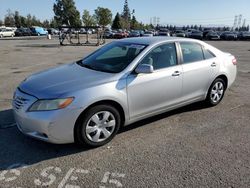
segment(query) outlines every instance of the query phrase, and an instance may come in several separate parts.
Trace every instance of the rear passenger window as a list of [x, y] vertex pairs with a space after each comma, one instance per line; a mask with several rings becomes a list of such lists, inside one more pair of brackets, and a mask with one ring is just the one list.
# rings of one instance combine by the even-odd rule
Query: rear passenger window
[[204, 48], [203, 51], [205, 59], [210, 59], [216, 57], [214, 54], [207, 49]]
[[177, 57], [176, 52], [175, 43], [169, 43], [158, 46], [154, 49], [143, 59], [141, 63], [144, 64], [148, 64], [153, 66], [154, 70], [165, 68], [172, 66], [177, 65]]
[[202, 46], [196, 43], [186, 42], [181, 42], [180, 44], [182, 52], [183, 58], [183, 63], [190, 63], [204, 60], [203, 52], [202, 50]]

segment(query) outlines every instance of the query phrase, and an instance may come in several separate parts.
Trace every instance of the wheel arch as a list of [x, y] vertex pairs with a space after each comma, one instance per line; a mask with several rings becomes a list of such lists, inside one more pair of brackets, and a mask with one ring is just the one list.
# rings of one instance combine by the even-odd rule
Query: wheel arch
[[222, 75], [217, 76], [214, 80], [218, 78], [220, 78], [224, 81], [226, 85], [225, 84], [225, 89], [227, 89], [228, 85], [228, 79], [226, 75], [224, 74], [220, 74]]
[[208, 94], [208, 92], [212, 84], [217, 78], [220, 78], [225, 82], [226, 86], [225, 84], [225, 89], [227, 89], [228, 85], [228, 79], [226, 75], [225, 74], [221, 74], [219, 75], [213, 79], [208, 88], [204, 96], [204, 99], [206, 99]]
[[117, 109], [119, 113], [121, 116], [121, 126], [123, 126], [125, 122], [125, 112], [122, 106], [122, 105], [117, 102], [113, 100], [100, 100], [102, 101], [98, 101], [93, 103], [83, 110], [81, 113], [78, 117], [75, 123], [74, 128], [74, 140], [76, 137], [76, 127], [79, 122], [80, 122], [84, 115], [86, 111], [87, 111], [93, 107], [99, 105], [110, 105]]

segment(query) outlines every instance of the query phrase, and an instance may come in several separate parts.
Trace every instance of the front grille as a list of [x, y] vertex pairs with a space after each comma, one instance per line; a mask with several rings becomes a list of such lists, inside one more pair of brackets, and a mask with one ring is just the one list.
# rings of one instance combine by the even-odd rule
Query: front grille
[[13, 101], [13, 106], [16, 107], [14, 108], [18, 110], [22, 108], [26, 103], [27, 105], [27, 103], [29, 100], [20, 96], [16, 95]]

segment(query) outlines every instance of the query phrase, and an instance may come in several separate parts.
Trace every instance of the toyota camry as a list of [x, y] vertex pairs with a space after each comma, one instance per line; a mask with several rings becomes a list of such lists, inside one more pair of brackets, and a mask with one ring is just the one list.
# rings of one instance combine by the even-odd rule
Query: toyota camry
[[125, 126], [143, 119], [177, 108], [199, 101], [204, 101], [207, 105], [214, 106], [220, 103], [226, 90], [232, 85], [236, 77], [236, 66], [237, 62], [234, 56], [201, 41], [192, 39], [168, 37], [143, 37], [139, 38], [130, 38], [111, 42], [86, 57], [75, 62], [54, 68], [34, 74], [22, 81], [15, 91], [12, 105], [18, 129], [24, 134], [44, 141], [58, 144], [75, 142], [95, 147], [106, 144], [114, 137], [121, 126]]

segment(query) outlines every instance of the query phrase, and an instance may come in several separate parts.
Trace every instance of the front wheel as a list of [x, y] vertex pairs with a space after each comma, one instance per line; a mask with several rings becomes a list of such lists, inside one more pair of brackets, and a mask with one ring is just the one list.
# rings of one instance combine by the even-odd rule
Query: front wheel
[[119, 113], [117, 109], [112, 106], [108, 105], [97, 105], [88, 110], [86, 113], [85, 112], [76, 125], [75, 133], [76, 141], [77, 142], [81, 144], [85, 144], [92, 147], [96, 147], [104, 145], [113, 139], [120, 127], [121, 122], [121, 118]]
[[220, 102], [222, 99], [224, 95], [225, 89], [226, 89], [225, 86], [225, 81], [223, 79], [219, 78], [218, 78], [216, 79], [215, 79], [213, 83], [211, 85], [207, 94], [206, 101], [207, 102], [209, 106], [215, 106], [220, 103]]

